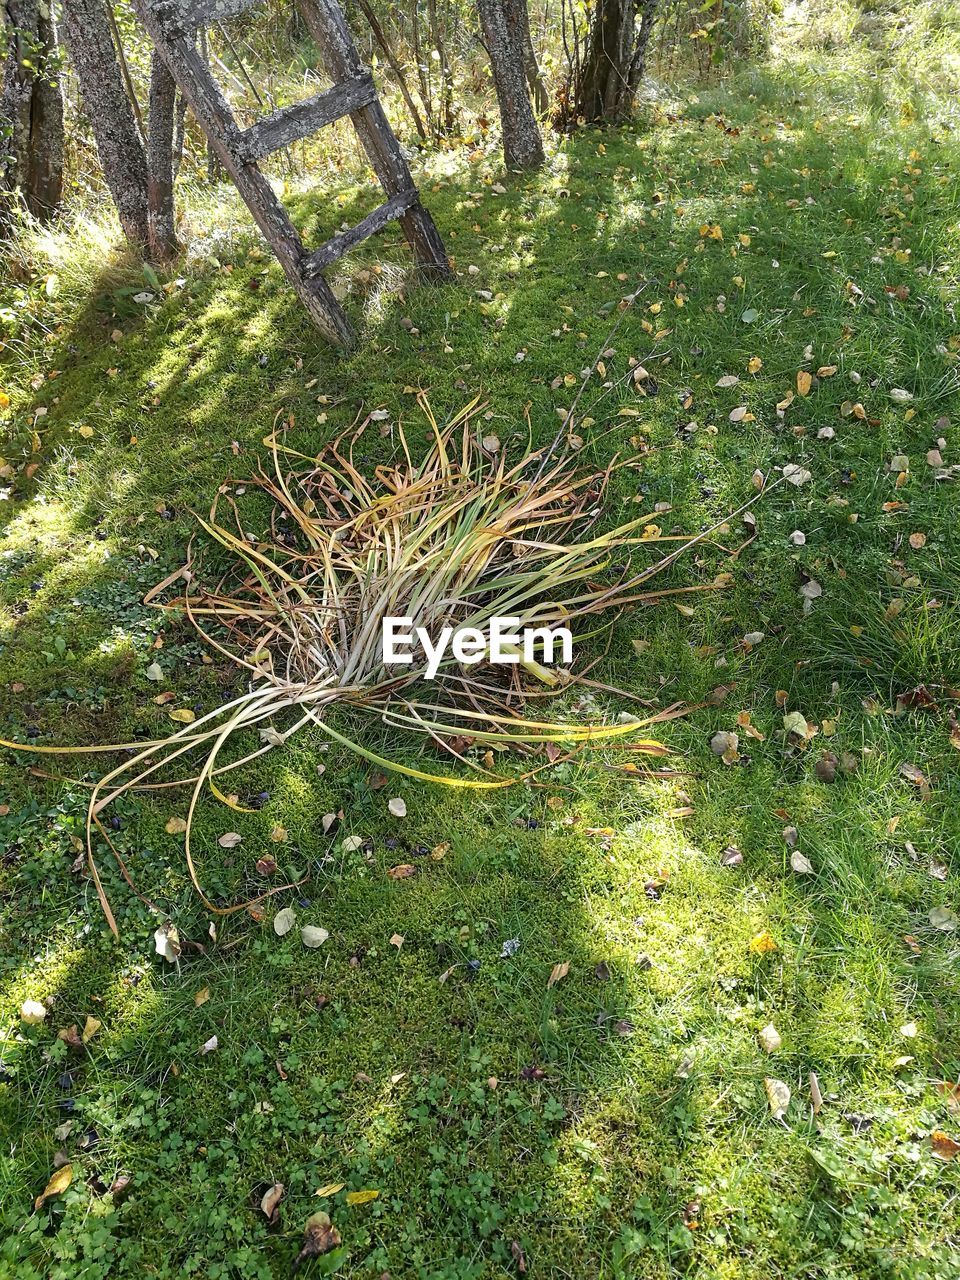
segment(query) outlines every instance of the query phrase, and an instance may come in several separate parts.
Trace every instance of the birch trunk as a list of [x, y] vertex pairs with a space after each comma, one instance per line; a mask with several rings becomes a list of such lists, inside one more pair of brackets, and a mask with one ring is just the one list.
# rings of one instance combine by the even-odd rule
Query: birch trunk
[[528, 97], [524, 58], [524, 36], [520, 28], [515, 0], [477, 0], [484, 40], [489, 57], [500, 111], [505, 161], [509, 167], [537, 168], [544, 162], [544, 152], [539, 129]]
[[86, 112], [92, 128], [103, 173], [117, 209], [124, 234], [133, 247], [141, 251], [149, 245], [148, 193], [148, 174], [145, 148], [121, 76], [104, 0], [64, 0], [63, 15], [66, 40], [77, 75]]

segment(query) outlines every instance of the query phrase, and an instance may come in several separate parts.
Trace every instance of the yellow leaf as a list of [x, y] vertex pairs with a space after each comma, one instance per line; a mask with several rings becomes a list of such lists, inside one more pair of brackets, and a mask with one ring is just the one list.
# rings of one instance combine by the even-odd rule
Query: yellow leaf
[[188, 724], [193, 722], [196, 718], [195, 714], [190, 708], [182, 708], [168, 712], [170, 719], [179, 723]]
[[78, 432], [83, 438], [88, 439], [94, 435], [94, 429], [88, 425], [82, 425], [77, 428]]
[[749, 373], [753, 374], [759, 371], [762, 367], [763, 363], [761, 357], [754, 356], [748, 361], [747, 368]]
[[48, 1199], [61, 1194], [68, 1188], [73, 1179], [73, 1172], [72, 1165], [68, 1163], [64, 1165], [53, 1174], [43, 1192], [35, 1199], [35, 1209], [40, 1209]]
[[345, 1198], [348, 1205], [355, 1206], [366, 1204], [378, 1198], [380, 1192], [376, 1189], [361, 1190], [363, 1191], [348, 1192]]
[[209, 987], [204, 987], [195, 994], [194, 999], [194, 1003], [196, 1007], [200, 1007], [208, 1001], [210, 997], [210, 991]]
[[797, 391], [802, 396], [808, 396], [812, 385], [812, 377], [809, 372], [801, 370], [797, 374], [796, 379]]
[[165, 826], [165, 831], [169, 834], [183, 834], [187, 829], [187, 823], [184, 819], [174, 816], [169, 819]]
[[0, 409], [7, 409], [11, 403], [9, 395], [0, 389]]
[[329, 1197], [334, 1195], [343, 1189], [345, 1184], [341, 1182], [327, 1184], [318, 1189], [315, 1193], [316, 1196], [323, 1197]]
[[87, 1044], [99, 1030], [102, 1026], [102, 1022], [89, 1014], [86, 1019], [83, 1031], [81, 1036], [83, 1044]]
[[777, 951], [778, 947], [775, 941], [769, 932], [764, 931], [753, 938], [749, 944], [749, 950], [755, 954], [761, 955], [767, 953]]

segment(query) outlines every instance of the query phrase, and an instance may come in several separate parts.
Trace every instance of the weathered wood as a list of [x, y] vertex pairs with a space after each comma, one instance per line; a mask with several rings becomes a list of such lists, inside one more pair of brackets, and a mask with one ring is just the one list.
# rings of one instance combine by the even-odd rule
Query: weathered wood
[[[321, 331], [333, 342], [349, 346], [354, 336], [349, 322], [321, 271], [324, 267], [393, 220], [399, 220], [420, 269], [439, 279], [452, 275], [443, 243], [428, 212], [423, 208], [404, 156], [381, 105], [369, 70], [363, 67], [337, 0], [299, 0], [303, 17], [320, 50], [324, 65], [335, 87], [304, 102], [271, 114], [241, 131], [195, 39], [206, 23], [234, 15], [256, 0], [133, 0], [134, 8], [206, 136], [211, 147], [238, 190], [302, 302]], [[334, 237], [312, 254], [307, 253], [284, 208], [257, 164], [259, 158], [348, 114], [388, 200], [351, 230]]]
[[[416, 188], [405, 158], [378, 98], [351, 116], [359, 138], [380, 183], [391, 198]], [[335, 83], [355, 77], [362, 69], [359, 57], [343, 13], [335, 0], [298, 0], [298, 6], [306, 24], [317, 45], [327, 73]], [[443, 242], [429, 213], [418, 199], [399, 220], [421, 273], [435, 279], [449, 279], [452, 274]]]
[[168, 33], [147, 0], [133, 0], [138, 16], [169, 67], [195, 117], [268, 242], [294, 289], [319, 329], [335, 344], [350, 346], [354, 340], [352, 327], [323, 276], [307, 278], [301, 268], [305, 254], [302, 242], [268, 180], [255, 166], [243, 163], [237, 158], [232, 145], [238, 131], [229, 107], [192, 38]]
[[251, 127], [240, 132], [235, 144], [238, 156], [243, 163], [250, 163], [316, 132], [322, 128], [372, 102], [376, 96], [372, 75], [366, 73], [289, 107], [280, 109], [261, 119]]
[[308, 256], [304, 264], [307, 274], [313, 275], [340, 258], [358, 244], [382, 230], [391, 222], [397, 220], [418, 201], [418, 194], [415, 188], [392, 198], [373, 211], [352, 228], [337, 234]]
[[218, 22], [227, 21], [257, 4], [263, 0], [146, 0], [157, 17], [171, 33], [177, 31], [184, 33], [213, 25]]

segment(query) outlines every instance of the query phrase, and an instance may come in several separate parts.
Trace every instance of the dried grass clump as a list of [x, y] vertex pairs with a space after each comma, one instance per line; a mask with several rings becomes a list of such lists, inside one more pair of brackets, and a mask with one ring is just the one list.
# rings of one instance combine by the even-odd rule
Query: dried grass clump
[[[212, 542], [229, 552], [230, 566], [217, 583], [206, 585], [194, 559], [149, 594], [154, 601], [183, 579], [185, 592], [160, 607], [182, 610], [209, 646], [248, 674], [247, 692], [160, 740], [120, 745], [134, 753], [92, 786], [86, 840], [91, 870], [110, 928], [117, 929], [93, 859], [94, 830], [99, 830], [133, 884], [98, 815], [129, 790], [191, 784], [185, 835], [186, 858], [193, 882], [203, 897], [191, 855], [191, 823], [205, 787], [236, 809], [215, 780], [283, 743], [308, 724], [377, 766], [443, 785], [488, 788], [506, 787], [550, 765], [501, 778], [457, 750], [464, 741], [514, 746], [523, 753], [547, 742], [574, 751], [589, 743], [609, 742], [686, 711], [677, 705], [641, 721], [587, 724], [529, 716], [523, 705], [532, 695], [523, 677], [536, 681], [536, 697], [548, 698], [589, 680], [585, 670], [562, 673], [536, 663], [462, 668], [448, 653], [433, 682], [424, 681], [425, 660], [385, 667], [380, 650], [383, 618], [404, 616], [434, 635], [444, 626], [476, 628], [488, 635], [492, 616], [520, 617], [522, 627], [577, 625], [581, 639], [608, 629], [622, 608], [672, 592], [651, 589], [651, 579], [707, 534], [683, 540], [665, 556], [650, 533], [649, 513], [604, 532], [600, 522], [615, 461], [604, 472], [580, 466], [570, 454], [527, 453], [517, 464], [485, 448], [471, 421], [482, 407], [475, 399], [442, 428], [421, 396], [433, 441], [421, 460], [414, 459], [401, 429], [402, 458], [366, 477], [354, 460], [354, 446], [370, 419], [311, 458], [291, 448], [277, 431], [266, 439], [273, 466], [249, 481], [273, 501], [269, 536], [260, 541], [246, 533], [234, 497], [221, 493], [201, 526]], [[334, 704], [347, 704], [389, 726], [424, 734], [453, 755], [461, 768], [455, 776], [434, 774], [376, 753], [334, 728], [325, 712]], [[256, 748], [220, 764], [224, 749], [252, 730], [260, 739]], [[198, 757], [199, 769], [189, 777], [169, 779], [170, 766], [182, 757]], [[637, 546], [654, 547], [658, 554], [645, 568], [630, 568]], [[664, 755], [662, 744], [646, 739], [630, 742], [631, 750]], [[66, 751], [118, 750], [122, 747], [90, 746]], [[24, 745], [24, 750], [56, 752], [59, 748]]]

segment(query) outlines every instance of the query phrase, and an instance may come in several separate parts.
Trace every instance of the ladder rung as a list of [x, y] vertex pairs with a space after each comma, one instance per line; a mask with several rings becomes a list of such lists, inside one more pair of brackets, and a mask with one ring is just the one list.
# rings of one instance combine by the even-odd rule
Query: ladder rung
[[209, 26], [216, 22], [229, 20], [262, 0], [146, 0], [148, 6], [161, 21], [180, 30], [187, 31]]
[[331, 238], [305, 259], [305, 272], [309, 275], [316, 275], [331, 263], [337, 260], [362, 241], [383, 229], [388, 223], [402, 216], [416, 203], [419, 197], [416, 189], [410, 189], [395, 196], [376, 209], [355, 226]]
[[368, 73], [345, 82], [292, 106], [280, 109], [265, 117], [249, 128], [240, 132], [235, 144], [238, 158], [242, 163], [249, 163], [316, 132], [325, 126], [344, 116], [352, 113], [374, 101], [376, 93], [372, 76]]

